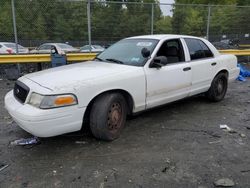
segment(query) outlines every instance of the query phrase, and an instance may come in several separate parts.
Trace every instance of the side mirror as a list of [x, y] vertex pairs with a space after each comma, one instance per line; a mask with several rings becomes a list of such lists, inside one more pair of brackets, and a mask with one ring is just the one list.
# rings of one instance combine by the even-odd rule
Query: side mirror
[[146, 48], [142, 48], [141, 53], [144, 58], [148, 58], [150, 55], [150, 51]]
[[150, 66], [150, 68], [160, 68], [165, 65], [166, 65], [168, 61], [166, 56], [157, 56], [159, 57], [155, 57], [151, 63]]

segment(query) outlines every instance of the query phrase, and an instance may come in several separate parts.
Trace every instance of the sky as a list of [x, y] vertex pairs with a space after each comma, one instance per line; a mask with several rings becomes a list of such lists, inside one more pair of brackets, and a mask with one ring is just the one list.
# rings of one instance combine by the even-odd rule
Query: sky
[[[172, 16], [172, 11], [171, 13], [172, 6], [166, 5], [161, 5], [160, 7], [162, 11], [164, 16]], [[173, 4], [174, 2], [174, 0], [160, 0], [160, 4], [161, 3]]]

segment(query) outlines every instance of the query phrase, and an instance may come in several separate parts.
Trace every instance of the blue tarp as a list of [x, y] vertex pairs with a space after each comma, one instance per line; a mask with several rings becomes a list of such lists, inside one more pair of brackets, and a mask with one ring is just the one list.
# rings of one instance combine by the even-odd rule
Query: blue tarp
[[237, 65], [240, 69], [240, 73], [237, 79], [237, 80], [242, 81], [246, 81], [246, 78], [244, 77], [250, 77], [250, 71], [248, 70], [243, 66], [239, 64]]

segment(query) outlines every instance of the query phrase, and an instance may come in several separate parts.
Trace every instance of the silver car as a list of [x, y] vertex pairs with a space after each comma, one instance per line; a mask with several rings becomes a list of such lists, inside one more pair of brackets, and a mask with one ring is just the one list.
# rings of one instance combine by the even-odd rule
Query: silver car
[[[11, 42], [0, 42], [0, 54], [16, 54], [16, 44]], [[18, 53], [29, 53], [29, 49], [22, 46], [18, 44]]]
[[79, 49], [75, 48], [70, 45], [63, 43], [45, 43], [41, 45], [34, 50], [31, 50], [30, 53], [39, 53], [37, 54], [51, 53], [51, 49], [54, 47], [60, 55], [61, 54], [72, 52], [79, 52]]
[[88, 46], [90, 45], [86, 45], [80, 48], [80, 52], [87, 52], [85, 53], [90, 52], [99, 53], [104, 51], [106, 49], [99, 45], [94, 45]]

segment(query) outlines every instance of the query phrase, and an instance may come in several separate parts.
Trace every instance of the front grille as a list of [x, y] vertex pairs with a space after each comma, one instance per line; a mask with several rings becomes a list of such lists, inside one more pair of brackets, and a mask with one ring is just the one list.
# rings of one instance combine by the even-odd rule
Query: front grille
[[30, 90], [28, 86], [27, 86], [21, 82], [20, 81], [16, 81], [14, 88], [14, 95], [16, 99], [22, 103], [24, 103], [28, 95], [29, 91]]

